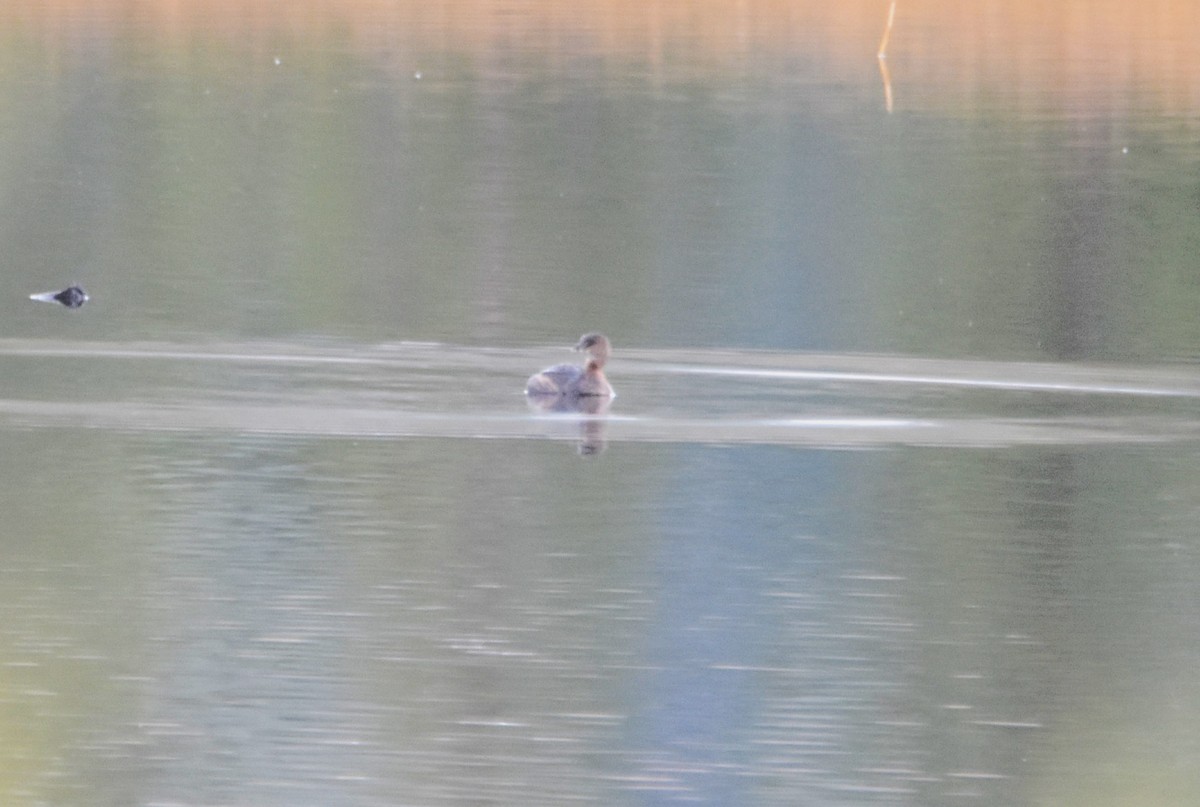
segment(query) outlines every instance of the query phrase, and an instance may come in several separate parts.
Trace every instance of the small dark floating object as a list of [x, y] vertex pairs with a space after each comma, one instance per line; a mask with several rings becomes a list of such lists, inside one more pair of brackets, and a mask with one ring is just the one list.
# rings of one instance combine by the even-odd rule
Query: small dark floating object
[[80, 307], [89, 300], [89, 296], [81, 287], [73, 285], [61, 291], [55, 292], [47, 292], [30, 295], [31, 300], [47, 302], [57, 302], [68, 308], [76, 308]]

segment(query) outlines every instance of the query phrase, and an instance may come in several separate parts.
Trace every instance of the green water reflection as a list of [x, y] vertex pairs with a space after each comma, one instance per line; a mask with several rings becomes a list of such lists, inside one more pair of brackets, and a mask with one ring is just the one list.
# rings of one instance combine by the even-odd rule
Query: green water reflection
[[848, 803], [952, 803], [964, 794], [1034, 803], [1089, 790], [1096, 781], [1157, 782], [1168, 792], [1196, 793], [1196, 591], [1195, 490], [1188, 451], [1120, 449], [901, 450], [844, 453], [786, 448], [624, 444], [597, 462], [583, 462], [557, 444], [525, 441], [208, 439], [7, 432], [6, 454], [41, 458], [8, 470], [2, 490], [6, 515], [2, 648], [9, 793], [30, 802], [200, 801], [390, 803], [388, 793], [401, 786], [415, 803], [454, 803], [471, 795], [505, 803], [639, 803], [653, 791], [715, 803], [793, 803], [798, 796]]
[[63, 56], [15, 36], [0, 84], [0, 100], [12, 119], [1, 141], [3, 235], [9, 262], [2, 312], [7, 336], [60, 330], [20, 304], [25, 293], [74, 277], [95, 291], [95, 318], [69, 326], [92, 336], [335, 336], [359, 340], [432, 339], [454, 342], [548, 342], [593, 326], [621, 335], [620, 343], [907, 352], [925, 355], [1030, 358], [1184, 358], [1196, 355], [1194, 192], [1187, 167], [1197, 160], [1193, 120], [1167, 127], [1151, 105], [1134, 106], [1120, 120], [1094, 119], [1074, 109], [1057, 116], [1005, 114], [993, 105], [959, 116], [911, 111], [880, 115], [875, 78], [852, 87], [825, 80], [814, 67], [748, 64], [727, 74], [681, 70], [668, 80], [642, 63], [564, 59], [532, 42], [483, 61], [437, 50], [406, 54], [412, 73], [355, 46], [332, 24], [322, 39], [234, 44], [202, 35], [162, 42], [135, 26], [116, 42], [100, 33]]

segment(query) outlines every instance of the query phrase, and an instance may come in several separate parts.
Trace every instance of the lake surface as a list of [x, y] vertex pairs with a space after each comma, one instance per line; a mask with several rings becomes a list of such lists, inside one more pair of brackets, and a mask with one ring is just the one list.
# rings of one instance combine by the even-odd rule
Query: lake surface
[[[1200, 385], [1195, 167], [1200, 164], [1197, 14], [1191, 3], [898, 3], [884, 61], [876, 58], [889, 3], [677, 4], [474, 2], [445, 4], [17, 3], [0, 12], [0, 231], [7, 269], [0, 278], [0, 513], [0, 802], [15, 805], [1192, 805], [1200, 799]], [[531, 371], [577, 357], [567, 349], [587, 329], [612, 337], [614, 402], [598, 413], [539, 411], [521, 393]], [[93, 298], [75, 312], [27, 298], [75, 281]]]

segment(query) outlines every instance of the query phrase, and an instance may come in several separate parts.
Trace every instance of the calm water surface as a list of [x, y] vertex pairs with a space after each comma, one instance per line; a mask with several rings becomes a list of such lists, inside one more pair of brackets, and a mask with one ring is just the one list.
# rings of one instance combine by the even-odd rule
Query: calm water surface
[[[275, 8], [97, 3], [84, 10], [19, 1], [1, 13], [8, 35], [0, 45], [0, 233], [7, 269], [0, 278], [0, 543], [0, 803], [18, 805], [1127, 805], [1192, 805], [1200, 799], [1200, 461], [1200, 339], [1194, 168], [1200, 161], [1190, 3], [1004, 4], [979, 17], [953, 4], [900, 4], [885, 66], [874, 59], [887, 4], [635, 8], [589, 1], [565, 18], [548, 3], [464, 3], [438, 15], [420, 5]], [[613, 337], [615, 402], [598, 415], [533, 411], [520, 392], [529, 372], [574, 357], [565, 348], [591, 328]], [[78, 312], [26, 299], [76, 280], [93, 296]]]

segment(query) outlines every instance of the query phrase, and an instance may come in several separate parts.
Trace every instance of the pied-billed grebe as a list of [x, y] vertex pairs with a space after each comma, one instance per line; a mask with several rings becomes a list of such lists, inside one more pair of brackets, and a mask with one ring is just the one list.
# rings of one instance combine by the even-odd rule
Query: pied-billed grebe
[[610, 341], [604, 335], [597, 333], [583, 335], [574, 350], [587, 352], [589, 359], [583, 367], [570, 364], [554, 365], [530, 377], [526, 387], [526, 394], [532, 396], [598, 396], [613, 397], [614, 393], [602, 371], [611, 351]]
[[68, 308], [78, 308], [88, 301], [89, 297], [81, 287], [73, 285], [63, 290], [56, 292], [48, 292], [30, 295], [30, 300], [49, 302], [57, 302]]

